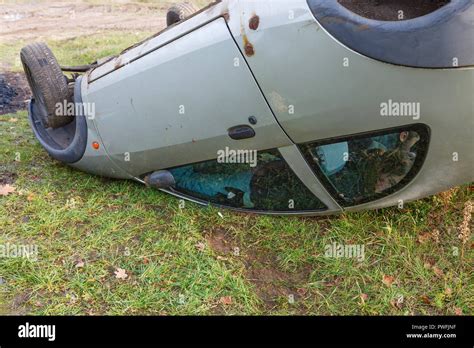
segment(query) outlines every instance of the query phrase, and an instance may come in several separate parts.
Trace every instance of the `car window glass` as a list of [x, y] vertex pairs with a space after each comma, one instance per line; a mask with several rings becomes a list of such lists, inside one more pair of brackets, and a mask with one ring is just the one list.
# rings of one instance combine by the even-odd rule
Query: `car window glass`
[[346, 206], [359, 204], [380, 198], [400, 189], [414, 177], [423, 163], [429, 140], [428, 130], [420, 126], [367, 135], [348, 137], [337, 140], [311, 143], [299, 146], [305, 157], [314, 170], [341, 204]]
[[325, 205], [316, 197], [307, 188], [294, 173], [277, 150], [257, 152], [246, 158], [254, 156], [254, 160], [246, 161], [238, 161], [238, 158], [229, 156], [215, 160], [169, 169], [175, 179], [176, 184], [172, 190], [197, 199], [215, 204], [236, 208], [260, 211], [290, 212], [295, 211], [314, 211], [327, 209]]

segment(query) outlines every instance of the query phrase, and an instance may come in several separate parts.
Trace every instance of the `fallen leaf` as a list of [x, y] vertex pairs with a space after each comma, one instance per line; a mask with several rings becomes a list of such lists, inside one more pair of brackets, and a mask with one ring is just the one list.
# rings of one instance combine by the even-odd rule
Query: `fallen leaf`
[[448, 288], [445, 289], [445, 295], [450, 296], [452, 295], [452, 289], [448, 287]]
[[383, 277], [382, 281], [385, 285], [390, 287], [393, 283], [395, 279], [393, 276], [385, 275], [383, 275]]
[[8, 184], [4, 185], [0, 185], [0, 196], [6, 196], [11, 193], [14, 192], [16, 188], [15, 187]]
[[430, 240], [431, 238], [431, 234], [428, 232], [427, 232], [420, 234], [418, 237], [418, 242], [422, 244], [423, 244]]
[[198, 242], [195, 246], [199, 251], [203, 252], [206, 248], [206, 243], [202, 242]]
[[404, 300], [404, 296], [402, 295], [400, 295], [390, 301], [391, 305], [395, 308], [397, 309], [401, 309], [403, 308]]
[[35, 197], [35, 194], [34, 193], [30, 193], [29, 195], [28, 193], [27, 199], [28, 201], [32, 201]]
[[433, 268], [432, 268], [434, 273], [435, 273], [437, 277], [442, 278], [444, 276], [444, 272], [439, 268], [437, 266], [433, 266]]
[[439, 243], [440, 241], [440, 231], [437, 229], [436, 229], [431, 232], [431, 237], [435, 243]]
[[458, 307], [454, 307], [455, 316], [456, 315], [460, 316], [463, 315], [462, 309]]
[[435, 259], [431, 257], [427, 257], [424, 261], [424, 265], [425, 269], [431, 269], [431, 267], [435, 265], [436, 261]]
[[219, 302], [224, 305], [231, 305], [233, 301], [231, 296], [225, 296], [220, 298]]
[[359, 295], [361, 296], [360, 297], [362, 304], [365, 304], [368, 298], [368, 295], [364, 293], [363, 293]]
[[145, 264], [149, 264], [149, 259], [146, 257], [143, 258], [143, 263]]
[[307, 289], [303, 288], [298, 288], [297, 290], [297, 294], [302, 297], [304, 297], [307, 293]]
[[75, 265], [75, 268], [83, 268], [85, 265], [84, 261], [82, 260], [78, 260]]
[[125, 270], [120, 268], [116, 268], [116, 271], [114, 273], [116, 278], [119, 279], [125, 280], [128, 276]]
[[427, 295], [423, 295], [420, 297], [421, 299], [424, 303], [429, 305], [430, 303], [431, 305], [431, 301]]

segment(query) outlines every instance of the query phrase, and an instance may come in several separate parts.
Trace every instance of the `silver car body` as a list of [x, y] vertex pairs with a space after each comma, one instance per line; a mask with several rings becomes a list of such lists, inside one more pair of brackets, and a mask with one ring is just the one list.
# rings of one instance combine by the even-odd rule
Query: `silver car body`
[[[427, 196], [473, 180], [474, 158], [474, 70], [472, 66], [434, 69], [402, 66], [380, 61], [359, 53], [335, 39], [315, 17], [306, 0], [242, 1], [220, 1], [188, 19], [129, 49], [85, 74], [78, 82], [83, 103], [95, 105], [94, 115], [86, 115], [88, 130], [86, 150], [82, 159], [70, 165], [84, 171], [115, 178], [133, 179], [143, 182], [143, 175], [155, 171], [215, 159], [217, 151], [226, 147], [261, 150], [277, 148], [297, 176], [328, 208], [324, 211], [303, 213], [315, 215], [341, 212], [343, 208], [315, 174], [297, 146], [307, 142], [419, 123], [427, 125], [431, 133], [430, 144], [423, 166], [407, 185], [387, 197], [344, 209], [349, 211], [390, 206]], [[419, 102], [421, 113], [416, 117], [383, 117], [380, 112], [381, 103], [392, 101]], [[249, 116], [256, 116], [255, 137], [237, 141], [228, 137], [228, 129], [240, 124], [247, 124]], [[98, 150], [89, 145], [96, 141], [101, 145]]]

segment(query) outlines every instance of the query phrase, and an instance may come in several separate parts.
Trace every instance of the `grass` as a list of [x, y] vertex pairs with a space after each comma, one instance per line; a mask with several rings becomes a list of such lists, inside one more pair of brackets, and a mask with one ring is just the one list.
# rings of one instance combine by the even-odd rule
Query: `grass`
[[[54, 40], [46, 40], [46, 42], [54, 53], [58, 61], [63, 65], [80, 65], [89, 64], [100, 58], [110, 56], [118, 53], [124, 49], [150, 36], [153, 32], [106, 31], [102, 31], [91, 35], [80, 36], [72, 39]], [[4, 64], [6, 70], [17, 72], [23, 71], [20, 59], [19, 53], [22, 47], [26, 46], [29, 42], [22, 40], [18, 40], [13, 42], [0, 42], [0, 62]]]
[[[15, 192], [0, 198], [0, 245], [35, 245], [38, 249], [38, 260], [16, 257], [0, 257], [0, 314], [94, 315], [101, 314], [172, 314], [199, 315], [222, 314], [395, 315], [425, 314], [429, 315], [474, 314], [473, 245], [469, 235], [464, 244], [458, 236], [465, 208], [474, 198], [472, 187], [465, 186], [409, 204], [403, 209], [393, 208], [324, 218], [255, 216], [210, 208], [203, 208], [188, 202], [183, 209], [178, 199], [129, 181], [116, 181], [85, 174], [52, 160], [36, 141], [27, 123], [25, 110], [14, 114], [0, 116], [0, 183], [15, 186]], [[115, 54], [152, 33], [105, 31], [68, 40], [48, 40], [49, 44], [63, 65], [88, 63], [99, 57]], [[364, 245], [365, 260], [325, 257], [326, 247], [332, 243]], [[0, 44], [0, 63], [12, 70], [21, 71], [17, 53], [26, 42], [4, 43]], [[125, 270], [127, 278], [116, 277], [119, 269]]]
[[[181, 210], [179, 200], [129, 181], [108, 180], [76, 171], [51, 159], [35, 140], [26, 120], [26, 112], [0, 116], [0, 179], [16, 187], [16, 192], [0, 198], [0, 245], [38, 245], [38, 259], [34, 261], [24, 258], [0, 258], [2, 314], [214, 314], [371, 314], [424, 314], [433, 315], [461, 313], [473, 315], [474, 297], [471, 241], [463, 245], [458, 236], [464, 207], [473, 197], [470, 187], [456, 188], [447, 193], [409, 204], [403, 211], [395, 208], [323, 218], [272, 217], [239, 214], [215, 209], [198, 207], [190, 202]], [[325, 258], [325, 247], [333, 243], [365, 245], [365, 260], [361, 262], [350, 258]], [[120, 280], [114, 275], [118, 268], [124, 269], [129, 277]], [[394, 277], [391, 286], [383, 283], [383, 276]]]

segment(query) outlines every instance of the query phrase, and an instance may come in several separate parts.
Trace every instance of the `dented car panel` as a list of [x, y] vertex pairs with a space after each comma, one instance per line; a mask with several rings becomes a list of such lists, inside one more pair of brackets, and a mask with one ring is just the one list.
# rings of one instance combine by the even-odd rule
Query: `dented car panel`
[[[95, 124], [107, 151], [114, 162], [130, 174], [137, 177], [147, 172], [215, 158], [217, 148], [235, 147], [260, 150], [290, 145], [291, 141], [277, 123], [229, 32], [224, 19], [221, 17], [114, 72], [87, 84], [83, 96], [85, 102], [94, 102], [96, 111]], [[256, 117], [258, 123], [252, 126], [254, 136], [238, 141], [229, 136], [235, 126], [247, 124], [250, 116]], [[211, 97], [215, 102], [209, 103]]]

